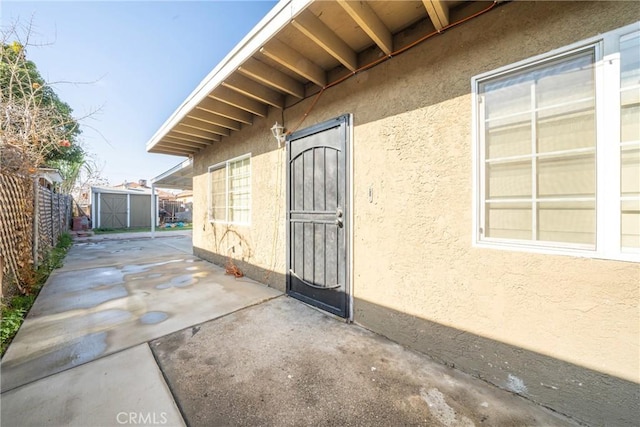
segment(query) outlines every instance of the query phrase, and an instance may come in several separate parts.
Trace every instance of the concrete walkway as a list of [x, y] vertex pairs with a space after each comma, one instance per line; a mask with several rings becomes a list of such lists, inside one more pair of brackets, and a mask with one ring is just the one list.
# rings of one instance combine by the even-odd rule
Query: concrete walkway
[[237, 279], [224, 274], [224, 270], [191, 255], [191, 233], [165, 232], [152, 239], [143, 234], [107, 235], [76, 241], [65, 260], [63, 269], [54, 270], [25, 321], [1, 362], [1, 425], [8, 426], [78, 425], [83, 426], [131, 424], [141, 425], [150, 424], [182, 425], [183, 421], [160, 371], [146, 343], [151, 340], [233, 312], [280, 295], [278, 291], [247, 279]]
[[6, 426], [76, 425], [85, 426], [150, 425], [231, 426], [355, 425], [370, 426], [411, 425], [438, 426], [554, 426], [573, 425], [571, 421], [509, 393], [434, 362], [359, 327], [346, 324], [254, 281], [227, 276], [222, 269], [192, 256], [190, 233], [165, 231], [152, 240], [144, 235], [114, 235], [78, 240], [65, 260], [65, 266], [52, 275], [2, 361], [1, 425]]

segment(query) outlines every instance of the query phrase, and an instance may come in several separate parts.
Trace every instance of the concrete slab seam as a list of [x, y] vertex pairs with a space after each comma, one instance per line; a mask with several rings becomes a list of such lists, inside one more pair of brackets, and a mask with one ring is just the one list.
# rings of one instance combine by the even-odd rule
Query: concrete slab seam
[[254, 303], [224, 314], [199, 323], [191, 324], [183, 328], [151, 339], [143, 342], [134, 344], [109, 353], [105, 353], [96, 358], [62, 370], [27, 382], [3, 391], [0, 396], [8, 392], [19, 389], [23, 387], [41, 380], [47, 378], [57, 375], [70, 370], [96, 361], [131, 349], [145, 343], [148, 345], [152, 341], [158, 340], [170, 335], [205, 323], [223, 318], [227, 316], [272, 300], [285, 296], [285, 294], [281, 294], [273, 297], [268, 297]]
[[169, 379], [164, 371], [156, 354], [151, 347], [150, 342], [146, 342], [147, 346], [153, 358], [165, 384], [179, 412], [186, 427], [190, 427], [190, 424], [182, 405], [180, 401], [177, 399], [176, 394], [172, 388]]

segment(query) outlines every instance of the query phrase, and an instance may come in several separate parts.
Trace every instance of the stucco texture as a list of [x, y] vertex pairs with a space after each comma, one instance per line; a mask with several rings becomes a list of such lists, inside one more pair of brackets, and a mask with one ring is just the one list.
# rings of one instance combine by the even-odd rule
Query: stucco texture
[[[246, 127], [220, 143], [216, 143], [201, 155], [194, 157], [194, 193], [193, 216], [194, 231], [193, 236], [195, 254], [209, 260], [219, 263], [226, 263], [230, 258], [242, 272], [255, 279], [284, 291], [285, 283], [282, 275], [285, 269], [285, 217], [286, 213], [285, 196], [285, 155], [284, 146], [280, 147], [271, 134], [270, 127], [276, 120], [283, 122], [279, 111], [267, 119]], [[251, 221], [249, 226], [241, 226], [209, 221], [209, 188], [208, 167], [247, 154], [251, 154]]]
[[[323, 95], [314, 112], [324, 118], [346, 112], [354, 113], [353, 174], [354, 296], [359, 298], [473, 333], [526, 348], [630, 380], [639, 381], [638, 342], [640, 338], [638, 310], [640, 271], [639, 264], [472, 247], [472, 154], [470, 77], [477, 74], [533, 56], [633, 22], [627, 2], [527, 3], [523, 5], [510, 4], [454, 30], [345, 83], [340, 89]], [[321, 115], [324, 106], [331, 111]], [[374, 198], [369, 203], [369, 188]]]
[[[633, 383], [640, 383], [640, 329], [639, 302], [640, 266], [636, 263], [472, 247], [473, 188], [470, 78], [477, 75], [634, 22], [639, 15], [636, 2], [513, 2], [436, 37], [325, 92], [304, 123], [303, 128], [346, 113], [353, 113], [353, 253], [352, 282], [356, 321], [415, 348], [428, 349], [427, 323], [520, 348]], [[252, 227], [233, 229], [247, 242], [239, 258], [256, 267], [260, 275], [274, 269], [275, 287], [284, 288], [286, 199], [283, 154], [268, 130], [280, 115], [280, 111], [231, 136], [196, 158], [194, 188], [196, 195], [207, 194], [206, 166], [252, 151]], [[206, 199], [198, 196], [194, 206], [194, 247], [224, 255], [228, 244], [221, 241], [222, 226], [214, 227], [206, 220]], [[483, 373], [483, 364], [502, 363], [502, 377], [487, 375], [487, 380], [519, 392], [521, 372], [509, 371], [510, 360], [486, 361], [479, 351], [473, 366], [460, 368]], [[369, 321], [371, 305], [427, 322]], [[309, 105], [310, 99], [284, 111], [286, 125], [296, 124]], [[521, 385], [535, 389], [528, 379]]]

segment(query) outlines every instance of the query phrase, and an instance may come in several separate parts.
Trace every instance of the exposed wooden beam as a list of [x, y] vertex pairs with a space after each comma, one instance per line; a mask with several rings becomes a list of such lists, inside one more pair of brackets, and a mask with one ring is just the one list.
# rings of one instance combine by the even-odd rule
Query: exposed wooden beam
[[198, 150], [205, 147], [204, 145], [191, 144], [185, 141], [178, 140], [174, 138], [168, 136], [162, 139], [162, 143], [167, 145], [173, 148], [180, 149], [185, 151]]
[[[180, 124], [179, 124], [171, 130], [177, 133], [199, 137], [207, 139], [214, 141], [219, 141], [221, 135], [219, 134], [195, 128]], [[226, 136], [230, 135], [230, 130], [220, 127], [220, 129], [224, 129], [226, 132]]]
[[153, 149], [157, 149], [171, 152], [176, 153], [187, 156], [196, 152], [200, 149], [196, 147], [191, 148], [177, 145], [163, 138]]
[[230, 129], [222, 126], [216, 125], [199, 120], [187, 117], [180, 121], [179, 127], [183, 127], [182, 126], [207, 132], [223, 136], [230, 136]]
[[357, 68], [357, 54], [341, 39], [318, 18], [309, 11], [305, 11], [299, 15], [292, 21], [292, 25], [332, 56], [348, 69], [354, 72]]
[[236, 73], [227, 78], [222, 84], [222, 85], [242, 94], [246, 96], [274, 107], [282, 109], [284, 105], [284, 96], [278, 92], [263, 85], [240, 74]]
[[299, 98], [303, 98], [304, 94], [304, 88], [302, 83], [264, 63], [253, 58], [249, 58], [237, 69], [243, 74], [255, 80], [266, 84], [286, 93]]
[[221, 139], [214, 139], [216, 140], [202, 138], [183, 134], [172, 131], [167, 134], [167, 137], [174, 139], [172, 140], [182, 141], [193, 145], [202, 146], [210, 145], [212, 142], [216, 142]]
[[168, 149], [162, 148], [157, 145], [152, 148], [148, 151], [151, 153], [159, 154], [172, 155], [184, 157], [189, 157], [197, 152], [199, 150], [187, 152], [175, 151]]
[[241, 129], [241, 124], [237, 121], [229, 119], [225, 117], [202, 110], [194, 109], [187, 116], [191, 118], [206, 122], [212, 124], [220, 126], [233, 130], [237, 131]]
[[186, 147], [178, 145], [176, 145], [163, 139], [159, 141], [157, 148], [168, 151], [169, 150], [177, 152], [190, 153], [192, 153], [199, 150], [199, 148], [197, 147]]
[[385, 54], [390, 54], [393, 50], [392, 34], [371, 8], [366, 1], [358, 1], [336, 0], [351, 17]]
[[199, 149], [210, 144], [206, 144], [194, 142], [190, 142], [178, 139], [168, 134], [162, 139], [162, 143], [171, 144], [178, 146], [180, 146], [176, 148], [190, 149], [189, 148]]
[[217, 100], [207, 97], [202, 100], [196, 107], [196, 108], [210, 112], [227, 118], [233, 120], [250, 125], [253, 121], [253, 114]]
[[432, 22], [434, 26], [438, 31], [449, 24], [449, 10], [447, 6], [445, 1], [435, 0], [423, 0], [423, 3]]
[[249, 112], [261, 117], [266, 117], [268, 107], [264, 104], [255, 100], [256, 99], [249, 98], [238, 92], [223, 86], [219, 86], [208, 96], [212, 98]]
[[326, 75], [325, 71], [302, 54], [276, 39], [271, 39], [260, 51], [261, 53], [301, 76], [321, 87], [326, 86]]

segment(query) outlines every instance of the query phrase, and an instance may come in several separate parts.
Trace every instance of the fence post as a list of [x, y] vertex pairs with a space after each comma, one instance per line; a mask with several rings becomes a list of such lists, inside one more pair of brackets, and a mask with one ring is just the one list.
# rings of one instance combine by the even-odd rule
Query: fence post
[[3, 279], [4, 262], [4, 258], [0, 253], [0, 298], [2, 298], [4, 297], [3, 292], [3, 287], [4, 289], [3, 283], [4, 277]]
[[51, 244], [53, 247], [54, 239], [54, 226], [53, 219], [54, 205], [53, 194], [51, 191], [50, 198], [50, 212], [49, 220], [51, 228]]
[[154, 239], [155, 237], [156, 220], [157, 216], [155, 201], [155, 186], [152, 180], [151, 189], [150, 201], [151, 229], [151, 238]]
[[39, 234], [39, 195], [38, 176], [34, 180], [34, 185], [33, 190], [34, 198], [33, 221], [33, 234], [32, 241], [33, 257], [33, 261], [34, 269], [37, 269], [38, 265], [38, 256]]
[[56, 206], [57, 204], [56, 211], [55, 219], [56, 223], [56, 238], [54, 242], [53, 241], [53, 246], [55, 247], [60, 236], [61, 232], [61, 201], [60, 194], [56, 192]]

